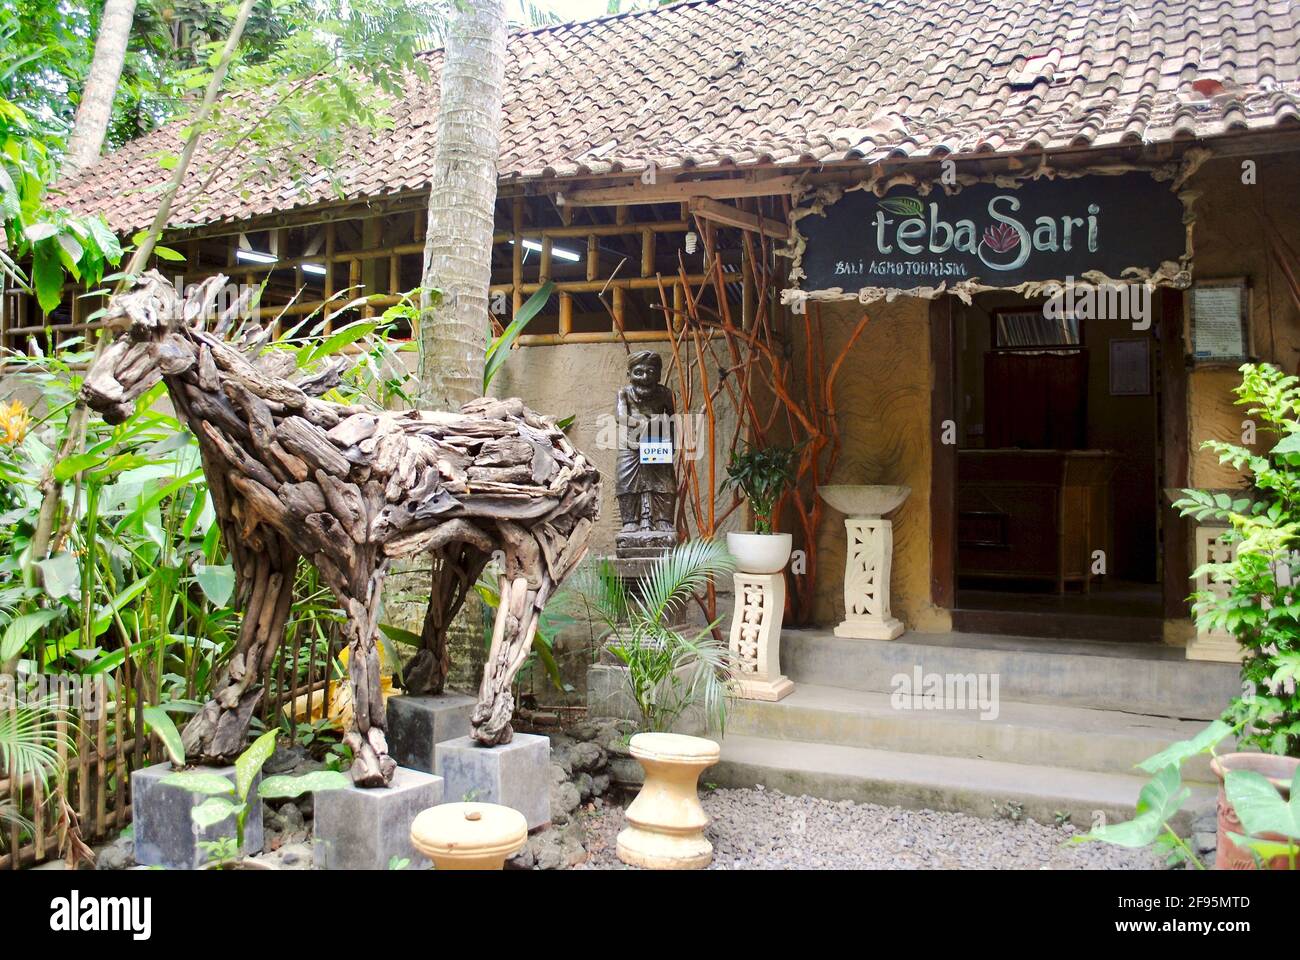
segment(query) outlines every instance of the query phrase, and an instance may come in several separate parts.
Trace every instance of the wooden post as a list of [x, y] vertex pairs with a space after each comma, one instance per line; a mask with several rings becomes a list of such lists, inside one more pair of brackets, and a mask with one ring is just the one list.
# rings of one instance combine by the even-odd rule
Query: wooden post
[[599, 270], [599, 249], [597, 236], [593, 234], [587, 237], [586, 274], [587, 281], [594, 281], [598, 278]]
[[561, 293], [559, 299], [559, 318], [558, 331], [561, 338], [565, 337], [572, 332], [572, 296], [567, 293]]
[[553, 240], [549, 237], [543, 237], [541, 244], [541, 249], [539, 269], [539, 282], [543, 284], [551, 279], [553, 254]]
[[946, 420], [956, 422], [955, 382], [956, 364], [953, 299], [950, 295], [932, 301], [929, 308], [931, 393], [931, 598], [937, 607], [951, 610], [956, 604], [956, 519], [957, 443], [943, 443]]
[[512, 224], [513, 236], [512, 259], [512, 285], [513, 311], [517, 312], [521, 307], [523, 302], [523, 294], [522, 290], [523, 276], [522, 262], [523, 258], [523, 244], [522, 229], [524, 214], [524, 200], [522, 196], [515, 196], [512, 202]]
[[[1181, 489], [1189, 485], [1190, 447], [1184, 304], [1182, 291], [1162, 288], [1154, 299], [1159, 303], [1159, 337], [1160, 359], [1158, 386], [1160, 396], [1163, 485], [1167, 488]], [[1162, 536], [1157, 539], [1162, 548], [1161, 560], [1164, 616], [1167, 620], [1186, 619], [1190, 612], [1186, 598], [1189, 593], [1189, 523], [1163, 498], [1157, 508]]]
[[642, 230], [641, 277], [649, 277], [654, 274], [655, 256], [655, 237], [653, 231], [647, 228]]

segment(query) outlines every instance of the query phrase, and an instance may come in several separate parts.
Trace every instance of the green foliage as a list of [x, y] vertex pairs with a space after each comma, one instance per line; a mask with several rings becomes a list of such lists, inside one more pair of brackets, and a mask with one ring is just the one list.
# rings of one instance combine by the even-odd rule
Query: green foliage
[[768, 447], [759, 449], [748, 447], [742, 450], [733, 450], [727, 469], [727, 476], [722, 489], [738, 489], [749, 502], [754, 516], [755, 533], [771, 533], [773, 528], [773, 511], [793, 473], [797, 450], [789, 447]]
[[260, 735], [235, 761], [235, 781], [217, 774], [200, 771], [178, 771], [167, 775], [159, 782], [209, 797], [191, 810], [192, 820], [198, 828], [205, 830], [234, 815], [236, 823], [236, 837], [200, 842], [210, 861], [226, 866], [237, 859], [244, 846], [244, 836], [247, 817], [254, 803], [260, 803], [262, 799], [292, 798], [304, 793], [346, 788], [350, 782], [343, 774], [331, 771], [316, 771], [300, 776], [276, 775], [263, 780], [254, 794], [253, 787], [265, 763], [274, 753], [278, 731], [272, 730]]
[[1074, 843], [1100, 841], [1131, 848], [1145, 847], [1154, 844], [1166, 854], [1170, 863], [1187, 863], [1199, 870], [1205, 867], [1169, 823], [1190, 795], [1190, 790], [1181, 783], [1181, 766], [1184, 761], [1199, 754], [1213, 753], [1218, 744], [1234, 731], [1232, 727], [1217, 719], [1194, 737], [1174, 744], [1138, 765], [1140, 769], [1154, 774], [1141, 791], [1134, 819], [1116, 824], [1097, 824], [1087, 833], [1071, 838]]
[[[42, 310], [48, 313], [59, 307], [66, 278], [92, 286], [99, 283], [107, 266], [117, 264], [123, 254], [120, 245], [101, 217], [73, 217], [49, 204], [48, 188], [55, 178], [55, 163], [46, 133], [19, 106], [0, 95], [0, 219], [4, 240], [0, 254], [0, 280], [6, 279], [20, 289], [35, 295]], [[8, 92], [14, 85], [16, 76], [34, 61], [7, 58], [0, 68], [0, 91]], [[19, 41], [22, 29], [11, 12], [0, 14], [0, 47]], [[18, 265], [30, 258], [30, 274]]]
[[483, 379], [483, 394], [486, 395], [494, 378], [509, 357], [513, 345], [526, 326], [546, 305], [554, 290], [554, 283], [548, 280], [521, 306], [500, 336], [491, 341], [486, 352]]
[[[46, 704], [18, 705], [11, 700], [18, 692], [12, 687], [0, 686], [0, 766], [15, 785], [8, 803], [0, 804], [0, 824], [6, 824], [31, 832], [32, 824], [21, 812], [23, 786], [29, 777], [40, 784], [48, 795], [50, 779], [62, 768], [59, 753], [59, 732], [55, 715]], [[75, 734], [74, 729], [64, 735], [63, 745], [66, 750]]]
[[174, 723], [163, 707], [151, 704], [143, 709], [142, 714], [147, 727], [160, 737], [172, 763], [178, 769], [184, 767], [186, 758], [180, 734]]
[[578, 573], [576, 591], [587, 603], [588, 611], [605, 626], [606, 648], [625, 666], [628, 689], [641, 717], [640, 727], [646, 731], [671, 731], [686, 711], [699, 707], [709, 729], [724, 730], [733, 677], [726, 643], [714, 635], [720, 619], [689, 636], [673, 628], [674, 621], [710, 581], [733, 571], [735, 563], [720, 542], [698, 540], [683, 543], [656, 560], [650, 572], [629, 589], [606, 558], [584, 566]]
[[1208, 441], [1201, 445], [1218, 453], [1220, 462], [1249, 472], [1252, 486], [1244, 497], [1186, 489], [1173, 506], [1199, 522], [1214, 519], [1231, 525], [1228, 538], [1235, 546], [1235, 557], [1229, 562], [1203, 564], [1192, 576], [1206, 575], [1215, 588], [1193, 594], [1196, 622], [1199, 629], [1227, 631], [1236, 637], [1245, 652], [1242, 667], [1242, 694], [1231, 702], [1223, 718], [1242, 731], [1242, 742], [1270, 753], [1300, 756], [1300, 693], [1296, 687], [1300, 668], [1300, 509], [1300, 380], [1268, 364], [1248, 364], [1241, 366], [1242, 382], [1235, 389], [1238, 404], [1248, 406], [1248, 415], [1261, 421], [1260, 440], [1272, 439], [1273, 447], [1262, 454], [1231, 443]]

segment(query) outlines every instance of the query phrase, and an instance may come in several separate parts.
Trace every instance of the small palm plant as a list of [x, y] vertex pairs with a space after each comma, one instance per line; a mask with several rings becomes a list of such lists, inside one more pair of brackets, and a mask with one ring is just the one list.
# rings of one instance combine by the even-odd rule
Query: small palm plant
[[726, 643], [713, 634], [721, 618], [688, 637], [671, 626], [674, 619], [713, 578], [732, 572], [735, 562], [722, 544], [708, 539], [685, 542], [657, 559], [650, 571], [630, 589], [607, 559], [584, 569], [576, 589], [596, 619], [603, 624], [610, 639], [605, 648], [627, 668], [626, 681], [633, 700], [641, 716], [640, 728], [648, 732], [670, 732], [687, 710], [701, 707], [708, 729], [724, 730], [733, 677]]
[[0, 805], [0, 824], [12, 825], [23, 831], [33, 830], [33, 824], [22, 813], [22, 787], [28, 781], [39, 782], [48, 795], [50, 778], [60, 770], [61, 762], [56, 748], [60, 736], [53, 714], [44, 703], [20, 706], [15, 709], [5, 702], [12, 697], [12, 677], [6, 676], [4, 684], [0, 684], [0, 769], [8, 772], [13, 796]]

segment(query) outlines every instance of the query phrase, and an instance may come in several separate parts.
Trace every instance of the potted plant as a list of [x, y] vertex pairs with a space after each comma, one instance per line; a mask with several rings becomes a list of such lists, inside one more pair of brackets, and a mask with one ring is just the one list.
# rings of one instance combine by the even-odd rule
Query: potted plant
[[716, 541], [698, 540], [684, 542], [656, 559], [650, 569], [630, 587], [607, 559], [583, 568], [574, 591], [585, 602], [591, 618], [601, 624], [608, 639], [605, 649], [624, 666], [627, 689], [640, 716], [638, 726], [642, 732], [672, 732], [686, 714], [701, 711], [706, 728], [724, 729], [732, 680], [727, 643], [713, 635], [720, 619], [688, 634], [674, 626], [680, 613], [713, 578], [732, 572], [733, 560], [726, 549]]
[[1100, 841], [1131, 848], [1155, 845], [1171, 864], [1180, 863], [1196, 869], [1206, 869], [1186, 840], [1178, 835], [1171, 823], [1191, 793], [1181, 780], [1181, 765], [1189, 758], [1207, 752], [1220, 782], [1218, 803], [1219, 829], [1215, 869], [1247, 869], [1255, 867], [1296, 870], [1300, 849], [1300, 767], [1293, 765], [1289, 782], [1264, 776], [1250, 767], [1254, 761], [1295, 760], [1262, 753], [1232, 753], [1218, 756], [1215, 747], [1238, 730], [1222, 720], [1216, 720], [1192, 739], [1174, 743], [1137, 766], [1153, 776], [1141, 791], [1134, 819], [1114, 824], [1097, 824], [1087, 833], [1075, 836], [1072, 842]]
[[772, 533], [774, 509], [793, 473], [796, 449], [788, 447], [749, 448], [732, 452], [723, 489], [737, 489], [749, 503], [754, 520], [754, 530], [750, 532], [728, 532], [727, 545], [735, 560], [738, 571], [765, 574], [783, 571], [791, 553], [792, 539], [790, 533]]
[[[235, 761], [235, 781], [219, 774], [195, 769], [177, 770], [159, 781], [209, 798], [194, 807], [191, 816], [197, 831], [205, 830], [235, 816], [236, 836], [198, 841], [198, 845], [207, 857], [201, 869], [229, 870], [234, 869], [275, 869], [263, 861], [243, 856], [245, 824], [252, 805], [264, 799], [290, 799], [308, 792], [346, 788], [350, 783], [348, 777], [338, 771], [321, 770], [298, 776], [280, 775], [267, 777], [254, 787], [263, 766], [274, 752], [278, 730], [271, 730], [259, 737]], [[179, 739], [169, 721], [159, 723], [161, 708], [152, 708], [151, 726], [161, 736], [175, 766], [185, 765]]]

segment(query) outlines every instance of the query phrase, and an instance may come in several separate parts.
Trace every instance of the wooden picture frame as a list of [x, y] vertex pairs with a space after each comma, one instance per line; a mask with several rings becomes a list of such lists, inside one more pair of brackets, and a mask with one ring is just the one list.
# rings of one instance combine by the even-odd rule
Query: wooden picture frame
[[1188, 350], [1193, 362], [1198, 365], [1238, 365], [1251, 359], [1253, 355], [1250, 324], [1250, 294], [1248, 281], [1244, 277], [1198, 280], [1185, 294]]

